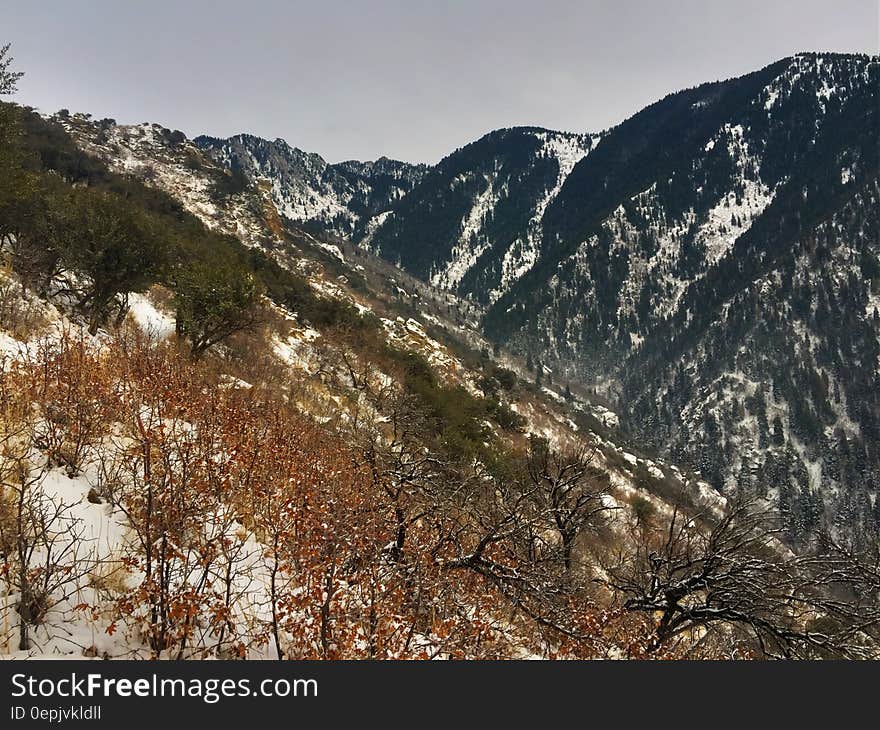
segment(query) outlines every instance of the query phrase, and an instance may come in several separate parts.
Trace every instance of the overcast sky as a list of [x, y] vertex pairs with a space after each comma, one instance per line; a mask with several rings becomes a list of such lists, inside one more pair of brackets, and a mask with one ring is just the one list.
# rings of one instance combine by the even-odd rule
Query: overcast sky
[[430, 163], [493, 128], [526, 124], [566, 130], [596, 131], [613, 125], [665, 94], [700, 82], [739, 75], [801, 50], [878, 53], [878, 0], [669, 0], [665, 2], [646, 0], [464, 0], [460, 2], [295, 0], [130, 0], [0, 0], [0, 43], [11, 41], [17, 68], [26, 73], [15, 100], [48, 111], [64, 108], [127, 122], [154, 121], [189, 134], [225, 136], [245, 131], [269, 138], [279, 137], [333, 161], [387, 156]]

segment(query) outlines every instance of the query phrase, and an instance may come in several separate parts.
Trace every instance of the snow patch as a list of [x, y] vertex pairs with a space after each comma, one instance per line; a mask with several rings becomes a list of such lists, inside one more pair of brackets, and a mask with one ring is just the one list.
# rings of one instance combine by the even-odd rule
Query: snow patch
[[148, 297], [142, 294], [134, 293], [129, 295], [129, 313], [136, 323], [144, 333], [159, 340], [165, 339], [175, 332], [175, 319], [167, 314], [158, 310]]

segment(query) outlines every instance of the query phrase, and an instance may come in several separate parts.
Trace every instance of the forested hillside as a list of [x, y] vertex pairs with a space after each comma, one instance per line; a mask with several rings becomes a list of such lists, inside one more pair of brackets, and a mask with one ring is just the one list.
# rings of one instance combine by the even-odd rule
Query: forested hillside
[[[127, 125], [64, 110], [50, 116], [10, 102], [0, 103], [0, 589], [0, 652], [10, 655], [124, 658], [876, 658], [880, 632], [878, 553], [868, 527], [876, 517], [873, 467], [876, 445], [877, 219], [876, 152], [861, 140], [874, 119], [869, 98], [841, 105], [824, 96], [832, 127], [804, 150], [797, 179], [779, 159], [756, 168], [748, 129], [724, 126], [709, 135], [736, 159], [715, 159], [700, 214], [675, 200], [676, 182], [607, 212], [602, 192], [588, 206], [597, 229], [568, 212], [585, 164], [607, 171], [607, 189], [640, 188], [644, 172], [618, 170], [642, 143], [528, 128], [494, 132], [429, 169], [386, 160], [333, 165], [276, 141], [191, 139], [155, 123]], [[690, 245], [718, 255], [695, 267], [666, 315], [626, 321], [627, 340], [617, 337], [597, 288], [567, 293], [570, 256], [581, 274], [628, 255], [623, 244], [652, 248], [671, 230], [672, 261]], [[727, 120], [755, 90], [804, 66], [772, 99], [782, 105], [817, 58], [804, 56], [733, 84], [730, 98], [717, 83], [661, 104], [671, 123], [717, 101], [700, 130]], [[836, 59], [831, 78], [865, 91], [875, 67], [861, 59]], [[704, 175], [670, 146], [644, 153], [651, 168]], [[0, 94], [16, 90], [8, 46], [0, 51]], [[736, 489], [723, 489], [732, 464], [749, 466]], [[559, 257], [553, 278], [532, 291], [551, 254]], [[816, 442], [833, 421], [833, 463]], [[588, 339], [590, 316], [602, 323], [606, 345]], [[865, 64], [865, 84], [852, 75], [849, 63]], [[664, 452], [695, 463], [700, 472], [657, 454]], [[681, 134], [682, 147], [712, 147]], [[804, 482], [796, 459], [809, 460]]]

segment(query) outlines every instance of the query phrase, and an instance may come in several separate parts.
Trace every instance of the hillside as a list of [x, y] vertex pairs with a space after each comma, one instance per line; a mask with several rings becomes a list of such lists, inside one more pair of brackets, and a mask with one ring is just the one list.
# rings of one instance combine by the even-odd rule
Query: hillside
[[541, 222], [546, 209], [551, 205], [573, 168], [595, 145], [598, 137], [527, 128], [497, 130], [446, 157], [421, 180], [410, 193], [380, 219], [362, 245], [438, 287], [464, 295], [480, 303], [492, 302], [505, 292], [533, 265], [543, 247]]
[[[821, 416], [860, 435], [836, 477], [848, 485], [875, 456], [870, 417], [876, 359], [842, 357], [877, 342], [871, 285], [876, 228], [876, 151], [860, 143], [874, 119], [868, 86], [876, 67], [863, 59], [835, 59], [830, 78], [853, 85], [852, 105], [827, 94], [828, 142], [820, 124], [793, 176], [781, 151], [754, 162], [755, 142], [736, 113], [768, 81], [825, 65], [813, 56], [780, 63], [753, 76], [676, 95], [603, 135], [578, 135], [531, 128], [499, 129], [429, 168], [388, 161], [330, 165], [279, 140], [195, 138], [153, 123], [129, 126], [64, 111], [49, 117], [10, 103], [0, 105], [0, 241], [7, 264], [0, 275], [0, 546], [3, 562], [2, 651], [16, 657], [53, 655], [119, 658], [611, 658], [877, 657], [877, 559], [861, 530], [828, 530], [820, 512], [833, 506], [823, 482], [794, 485], [781, 515], [785, 478], [763, 489], [721, 490], [730, 460], [810, 459], [814, 445], [787, 415], [822, 388], [790, 353], [764, 346], [780, 332], [796, 332], [817, 363], [836, 362], [835, 403]], [[630, 269], [608, 265], [608, 251], [655, 246], [670, 230], [669, 261], [689, 282], [667, 300], [668, 312], [625, 324], [626, 343], [604, 319], [624, 310], [599, 294], [598, 277], [566, 278], [606, 265], [607, 287], [622, 287]], [[790, 375], [813, 379], [758, 396], [747, 380], [763, 378], [774, 353]], [[692, 389], [669, 387], [669, 367], [690, 351], [700, 355]], [[697, 130], [660, 149], [645, 134], [662, 135], [684, 115]], [[755, 345], [738, 353], [739, 392], [715, 341], [738, 347], [739, 336]], [[825, 300], [812, 314], [823, 344], [797, 325], [814, 287]], [[859, 520], [872, 519], [873, 483], [860, 478]], [[702, 175], [704, 194], [698, 207], [675, 197]], [[815, 214], [788, 220], [796, 196], [817, 201]], [[680, 254], [697, 241], [705, 260], [690, 270]], [[650, 188], [650, 194], [606, 210], [625, 191]], [[791, 81], [772, 98], [783, 110], [798, 84]], [[749, 427], [760, 438], [766, 420], [769, 441], [745, 450]], [[843, 155], [849, 172], [828, 174], [826, 161]], [[702, 427], [688, 427], [701, 406], [716, 415]], [[788, 286], [779, 281], [785, 257], [796, 252]], [[737, 431], [726, 422], [739, 397], [744, 406]], [[645, 176], [671, 181], [688, 171], [689, 181], [643, 186]], [[686, 155], [697, 146], [712, 158], [698, 164]], [[766, 305], [774, 311], [754, 322], [745, 314]], [[725, 398], [707, 395], [722, 374]], [[593, 169], [602, 171], [602, 190], [591, 192]], [[852, 62], [866, 67], [853, 81]]]
[[[516, 656], [526, 654], [637, 653], [646, 626], [602, 606], [608, 597], [547, 599], [550, 552], [533, 569], [532, 585], [491, 573], [517, 557], [496, 555], [487, 563], [466, 559], [480, 529], [499, 530], [515, 516], [521, 531], [545, 519], [511, 490], [539, 458], [551, 472], [559, 458], [575, 470], [579, 498], [589, 496], [589, 513], [575, 509], [563, 568], [569, 574], [592, 552], [626, 539], [635, 515], [670, 514], [670, 500], [712, 513], [724, 502], [678, 468], [633, 453], [614, 429], [614, 416], [598, 404], [533, 386], [493, 359], [452, 298], [434, 302], [428, 287], [340, 242], [330, 243], [280, 223], [268, 189], [257, 184], [229, 189], [228, 175], [181, 135], [154, 125], [124, 127], [75, 115], [49, 120], [13, 108], [24, 130], [23, 171], [36, 197], [24, 196], [5, 221], [13, 266], [3, 275], [4, 402], [30, 406], [6, 413], [4, 474], [26, 467], [28, 476], [8, 487], [24, 501], [3, 507], [18, 520], [48, 519], [48, 527], [21, 534], [3, 527], [4, 538], [26, 550], [10, 563], [26, 570], [8, 586], [4, 647], [22, 652], [123, 656]], [[92, 191], [81, 204], [101, 206], [101, 216], [116, 215], [111, 205], [132, 205], [151, 231], [165, 231], [153, 274], [141, 268], [98, 310], [89, 294], [109, 262], [79, 253], [93, 234], [66, 211], [82, 190]], [[331, 606], [312, 603], [289, 571], [306, 556], [266, 552], [274, 499], [285, 498], [291, 468], [314, 475], [300, 485], [315, 499], [339, 506], [338, 524], [322, 522], [310, 540], [283, 543], [299, 550], [319, 549], [310, 582], [329, 566], [338, 571]], [[222, 255], [243, 282], [256, 277], [261, 299], [243, 303], [259, 312], [201, 351], [196, 336], [230, 317], [228, 302], [197, 299], [199, 277], [215, 275], [210, 263]], [[388, 602], [382, 629], [365, 640], [352, 602], [371, 606], [350, 566], [325, 561], [330, 533], [345, 539], [338, 550], [377, 550], [370, 568]], [[421, 600], [434, 602], [432, 624], [383, 565], [397, 560], [426, 574]], [[254, 473], [240, 459], [245, 448], [261, 457], [260, 486], [264, 507], [238, 502]], [[570, 624], [595, 613], [615, 635], [569, 643]], [[61, 228], [31, 230], [30, 205], [44, 206]], [[55, 247], [58, 253], [49, 276], [24, 254]], [[271, 593], [273, 570], [285, 572], [283, 623]], [[456, 617], [458, 603], [487, 612], [465, 632]], [[141, 552], [154, 529], [174, 542], [175, 549]], [[505, 604], [528, 597], [528, 611], [511, 623]], [[358, 509], [384, 515], [357, 528]], [[215, 606], [217, 618], [191, 614], [194, 605]], [[143, 503], [153, 486], [172, 502]], [[24, 591], [35, 596], [27, 611], [17, 602]], [[536, 645], [528, 625], [546, 625]], [[485, 502], [487, 486], [507, 494]], [[104, 241], [115, 257], [118, 238]]]

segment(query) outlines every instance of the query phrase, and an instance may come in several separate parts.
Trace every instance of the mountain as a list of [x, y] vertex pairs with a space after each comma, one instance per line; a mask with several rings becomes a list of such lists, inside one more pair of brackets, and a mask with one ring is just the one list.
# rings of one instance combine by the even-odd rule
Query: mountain
[[[774, 498], [790, 515], [793, 536], [830, 523], [860, 534], [876, 528], [880, 461], [878, 445], [878, 263], [877, 199], [878, 60], [863, 56], [801, 54], [737, 79], [707, 84], [667, 96], [608, 132], [575, 166], [542, 212], [531, 266], [491, 304], [484, 319], [484, 333], [581, 383], [599, 386], [616, 399], [625, 427], [663, 452], [698, 467], [718, 489], [748, 489]], [[410, 270], [475, 301], [485, 301], [491, 288], [482, 272], [503, 268], [503, 257], [487, 246], [474, 277], [436, 275], [442, 267], [472, 269], [467, 235], [460, 236], [452, 263], [446, 237], [408, 237], [419, 258], [382, 247], [384, 224], [374, 236], [379, 252]], [[408, 198], [391, 214], [399, 230], [412, 232], [430, 218]]]
[[601, 135], [575, 135], [533, 128], [499, 129], [453, 153], [423, 175], [408, 194], [370, 221], [360, 244], [427, 282], [484, 308], [483, 331], [490, 339], [614, 399], [626, 429], [665, 454], [697, 467], [720, 490], [746, 489], [774, 499], [789, 513], [793, 537], [829, 524], [862, 534], [878, 525], [878, 417], [877, 324], [878, 260], [876, 219], [878, 63], [868, 56], [806, 53], [776, 62], [749, 75], [673, 93]]
[[490, 335], [559, 368], [582, 383], [600, 379], [616, 394], [624, 424], [647, 442], [695, 466], [719, 489], [743, 488], [773, 497], [790, 516], [792, 535], [802, 535], [827, 522], [859, 535], [877, 529], [878, 451], [877, 276], [878, 63], [868, 57], [803, 54], [731, 81], [708, 84], [667, 97], [613, 129], [574, 170], [543, 218], [544, 249], [532, 270], [486, 314], [485, 329]]
[[490, 302], [502, 294], [532, 265], [542, 246], [541, 220], [575, 166], [595, 147], [598, 136], [565, 133], [535, 128], [514, 128], [495, 131], [451, 154], [429, 171], [407, 196], [376, 222], [374, 229], [361, 244], [438, 287], [466, 295], [479, 302]]
[[290, 145], [282, 139], [270, 141], [247, 134], [241, 134], [227, 139], [201, 136], [193, 140], [196, 145], [225, 167], [241, 172], [251, 181], [266, 180], [270, 183], [273, 202], [282, 216], [312, 229], [341, 236], [359, 238], [371, 217], [389, 209], [395, 202], [407, 194], [426, 172], [426, 165], [414, 165], [384, 157], [372, 162], [348, 161], [330, 165], [318, 154], [305, 152]]
[[272, 196], [284, 216], [348, 238], [439, 290], [461, 297], [465, 311], [482, 312], [482, 333], [568, 381], [597, 390], [613, 402], [626, 429], [654, 450], [700, 470], [709, 482], [726, 493], [741, 489], [767, 497], [789, 513], [791, 539], [803, 539], [826, 525], [862, 535], [880, 525], [880, 480], [878, 350], [877, 116], [878, 62], [869, 56], [803, 53], [741, 77], [673, 93], [602, 134], [573, 134], [537, 128], [512, 128], [493, 131], [428, 168], [389, 162], [328, 164], [282, 143], [243, 136], [226, 140], [195, 140], [221, 163], [272, 183]]

